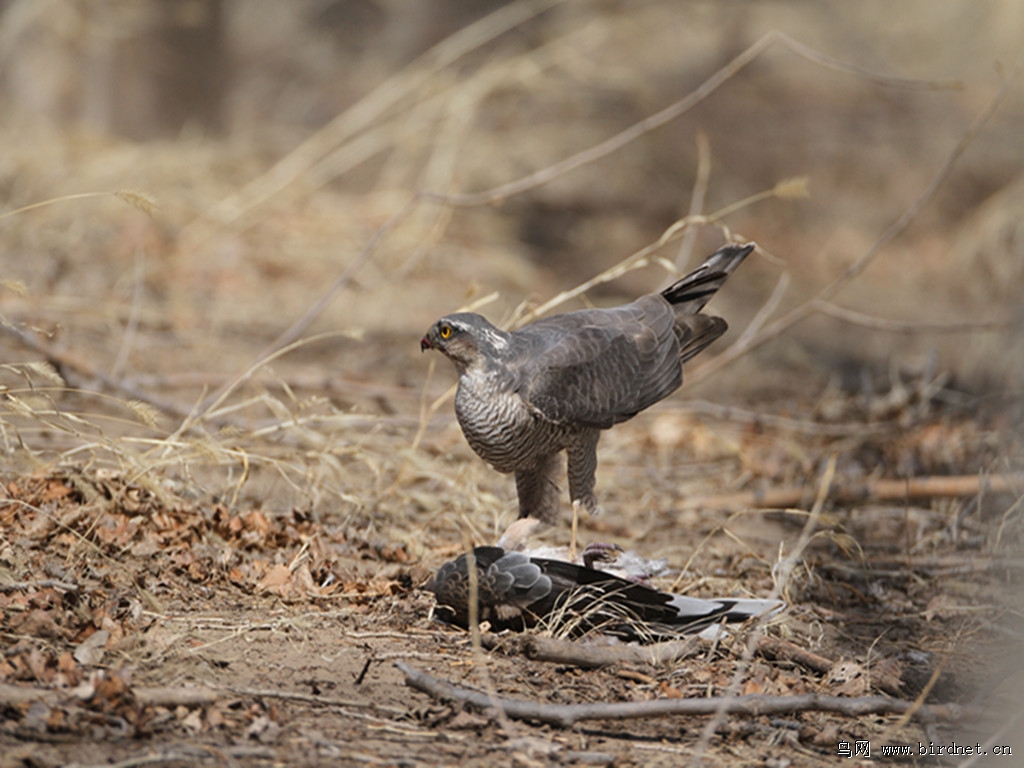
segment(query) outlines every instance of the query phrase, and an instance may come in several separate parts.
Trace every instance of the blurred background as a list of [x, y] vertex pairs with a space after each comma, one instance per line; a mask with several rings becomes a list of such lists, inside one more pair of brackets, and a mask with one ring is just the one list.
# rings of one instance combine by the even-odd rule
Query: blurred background
[[[301, 392], [324, 393], [339, 412], [389, 418], [407, 443], [423, 412], [454, 380], [453, 372], [420, 356], [417, 341], [434, 318], [471, 304], [499, 323], [589, 279], [648, 245], [685, 214], [728, 211], [718, 221], [737, 236], [758, 241], [765, 253], [750, 260], [711, 306], [734, 327], [714, 351], [723, 351], [757, 315], [776, 319], [812, 297], [868, 252], [918, 200], [927, 204], [832, 300], [831, 310], [788, 327], [683, 392], [753, 403], [832, 392], [887, 392], [906, 377], [938, 381], [955, 395], [1004, 402], [1020, 392], [1024, 273], [1024, 86], [1014, 79], [995, 113], [974, 134], [933, 197], [921, 198], [1016, 65], [1024, 35], [1024, 5], [1016, 0], [825, 3], [800, 2], [501, 2], [441, 0], [8, 0], [0, 4], [0, 207], [9, 214], [0, 221], [0, 312], [9, 328], [27, 329], [64, 355], [61, 373], [79, 388], [109, 389], [105, 374], [129, 392], [165, 396], [184, 414], [249, 366], [343, 274], [343, 286], [303, 335], [324, 334], [258, 372]], [[601, 143], [685, 97], [774, 29], [807, 49], [776, 40], [684, 113], [578, 169], [496, 201], [446, 205], [413, 193], [465, 194], [515, 181]], [[704, 224], [662, 246], [648, 264], [556, 308], [622, 302], [662, 286], [722, 242], [720, 228]], [[24, 337], [7, 334], [5, 358], [25, 360]], [[806, 180], [808, 195], [770, 193], [790, 178]], [[271, 406], [237, 406], [257, 426]], [[437, 407], [435, 424], [451, 424], [451, 407]], [[944, 334], [932, 326], [991, 324]]]

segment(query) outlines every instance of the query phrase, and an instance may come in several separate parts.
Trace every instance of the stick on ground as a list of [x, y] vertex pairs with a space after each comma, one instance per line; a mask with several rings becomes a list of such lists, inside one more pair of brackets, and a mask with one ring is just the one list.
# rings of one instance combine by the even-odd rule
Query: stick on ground
[[[874, 479], [862, 483], [834, 484], [828, 497], [835, 503], [852, 503], [864, 501], [900, 501], [911, 498], [968, 497], [982, 493], [1018, 493], [1024, 486], [1024, 476], [1015, 474], [986, 476], [976, 475], [954, 476], [935, 476], [900, 479]], [[813, 499], [815, 490], [809, 487], [793, 486], [726, 494], [692, 497], [683, 501], [682, 508], [738, 509], [750, 507], [771, 508], [785, 508], [806, 505], [809, 499]]]
[[[904, 714], [916, 707], [914, 702], [881, 696], [841, 697], [810, 694], [787, 696], [754, 695], [692, 699], [657, 699], [639, 702], [604, 702], [564, 705], [556, 705], [524, 700], [495, 697], [456, 686], [416, 670], [400, 661], [394, 665], [406, 676], [406, 684], [437, 699], [467, 704], [481, 711], [498, 706], [506, 716], [516, 719], [541, 722], [568, 729], [582, 720], [605, 719], [615, 720], [685, 715], [711, 715], [719, 712], [755, 716], [813, 711], [830, 712], [856, 717], [868, 714]], [[965, 708], [955, 704], [922, 705], [912, 713], [914, 717], [926, 723], [957, 720], [965, 716]]]
[[[585, 668], [597, 668], [622, 664], [657, 666], [669, 665], [679, 660], [695, 656], [706, 647], [707, 643], [696, 636], [677, 641], [672, 641], [643, 646], [633, 645], [592, 645], [538, 635], [518, 638], [509, 650], [521, 653], [531, 660]], [[494, 635], [483, 635], [481, 644], [490, 650], [511, 645], [504, 638]]]

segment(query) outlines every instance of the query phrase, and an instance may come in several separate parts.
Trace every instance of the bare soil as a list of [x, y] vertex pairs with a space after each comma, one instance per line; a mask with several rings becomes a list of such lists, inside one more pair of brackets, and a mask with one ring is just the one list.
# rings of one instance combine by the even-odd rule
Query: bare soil
[[[833, 662], [825, 673], [788, 660], [754, 656], [736, 689], [729, 686], [743, 655], [745, 632], [685, 661], [657, 668], [629, 664], [589, 671], [472, 649], [468, 635], [431, 620], [432, 597], [421, 588], [434, 568], [463, 549], [451, 515], [415, 501], [449, 479], [415, 469], [415, 459], [396, 459], [392, 469], [406, 476], [365, 498], [398, 495], [408, 514], [400, 523], [382, 524], [373, 509], [272, 512], [176, 492], [105, 469], [47, 469], [8, 478], [4, 490], [3, 679], [5, 764], [90, 765], [112, 761], [285, 763], [492, 764], [496, 761], [674, 765], [692, 754], [707, 717], [586, 722], [566, 731], [462, 709], [411, 690], [393, 664], [397, 659], [452, 683], [509, 697], [557, 704], [747, 693], [869, 695], [961, 704], [971, 712], [963, 721], [928, 725], [887, 716], [847, 717], [814, 712], [781, 717], [730, 717], [706, 747], [712, 765], [746, 754], [808, 766], [835, 755], [840, 741], [903, 744], [982, 741], [1017, 695], [1019, 614], [1019, 496], [1002, 494], [827, 507], [784, 595], [789, 609], [766, 631]], [[807, 519], [797, 511], [721, 510], [683, 501], [694, 493], [731, 487], [745, 467], [761, 467], [752, 485], [767, 478], [770, 464], [804, 479], [813, 497], [817, 461], [805, 475], [774, 453], [837, 456], [837, 479], [859, 473], [899, 446], [886, 460], [961, 474], [969, 467], [997, 465], [1019, 447], [1001, 443], [1000, 417], [936, 409], [869, 437], [820, 438], [735, 422], [713, 426], [741, 443], [732, 457], [677, 459], [707, 426], [668, 405], [610, 434], [602, 465], [606, 514], [583, 525], [586, 540], [612, 540], [670, 560], [676, 572], [658, 585], [701, 595], [769, 594], [779, 556], [793, 546]], [[452, 478], [483, 475], [448, 426], [427, 436], [420, 450]], [[666, 431], [665, 419], [685, 422], [667, 467], [658, 468], [658, 450], [644, 433]], [[507, 519], [513, 506], [506, 480], [496, 475], [486, 481], [505, 499], [494, 507], [494, 522]], [[485, 529], [491, 523], [482, 508], [471, 518]]]

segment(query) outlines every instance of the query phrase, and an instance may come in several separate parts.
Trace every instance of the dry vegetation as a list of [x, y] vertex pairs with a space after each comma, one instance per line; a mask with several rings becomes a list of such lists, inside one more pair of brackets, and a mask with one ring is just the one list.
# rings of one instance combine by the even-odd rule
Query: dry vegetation
[[[1024, 451], [1020, 384], [1024, 354], [1019, 288], [1024, 277], [1021, 36], [1024, 16], [1015, 1], [816, 7], [800, 3], [512, 3], [473, 24], [450, 7], [397, 20], [376, 8], [356, 31], [317, 13], [331, 3], [225, 5], [233, 68], [219, 133], [188, 124], [166, 138], [110, 117], [98, 128], [80, 97], [92, 80], [145, 53], [146, 4], [22, 1], [0, 14], [5, 71], [0, 260], [0, 451], [0, 766], [199, 764], [417, 764], [814, 765], [836, 759], [839, 741], [885, 744], [1006, 744], [1020, 760]], [[510, 326], [546, 312], [621, 301], [661, 285], [726, 235], [756, 240], [761, 247], [711, 306], [733, 329], [691, 372], [682, 392], [603, 437], [597, 486], [605, 514], [582, 525], [583, 539], [611, 541], [671, 563], [659, 586], [694, 595], [782, 594], [785, 616], [715, 641], [641, 650], [535, 637], [473, 637], [433, 622], [424, 582], [436, 567], [473, 544], [493, 542], [515, 514], [514, 485], [473, 456], [452, 418], [449, 367], [418, 355], [419, 336], [438, 315], [469, 305]], [[904, 764], [959, 763], [963, 758], [908, 758]], [[564, 542], [569, 526], [544, 535]]]

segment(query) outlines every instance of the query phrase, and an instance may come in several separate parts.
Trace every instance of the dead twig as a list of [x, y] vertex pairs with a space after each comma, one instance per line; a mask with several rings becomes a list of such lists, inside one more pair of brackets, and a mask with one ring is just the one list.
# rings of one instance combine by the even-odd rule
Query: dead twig
[[78, 592], [81, 588], [79, 585], [52, 579], [43, 579], [45, 580], [16, 582], [4, 584], [0, 584], [0, 592], [5, 593], [35, 589], [46, 589], [50, 588], [57, 589], [67, 592]]
[[538, 635], [518, 638], [518, 643], [508, 644], [505, 638], [494, 635], [484, 635], [481, 644], [489, 650], [501, 648], [520, 652], [531, 660], [585, 668], [597, 668], [622, 664], [639, 664], [651, 666], [669, 665], [679, 660], [696, 656], [708, 643], [695, 636], [680, 640], [640, 646], [636, 645], [590, 645], [563, 639]]
[[408, 96], [421, 92], [432, 77], [467, 54], [542, 13], [563, 0], [520, 0], [506, 5], [444, 39], [318, 130], [261, 175], [248, 183], [236, 194], [220, 202], [206, 217], [224, 223], [232, 223], [267, 202], [332, 153], [338, 146], [351, 141], [361, 133], [371, 128], [382, 116]]
[[[707, 134], [700, 129], [696, 136], [698, 163], [690, 205], [687, 214], [687, 218], [699, 216], [702, 212], [711, 172], [711, 155], [710, 144]], [[689, 263], [696, 240], [697, 229], [688, 229], [681, 240], [675, 263], [676, 270], [682, 275]]]
[[[436, 699], [465, 704], [482, 711], [498, 706], [507, 717], [545, 723], [568, 729], [583, 720], [606, 719], [615, 720], [673, 716], [696, 716], [720, 713], [756, 716], [814, 711], [835, 713], [855, 717], [871, 714], [903, 714], [915, 708], [915, 702], [881, 696], [841, 697], [810, 694], [787, 696], [754, 695], [692, 699], [660, 699], [638, 702], [603, 702], [563, 705], [556, 705], [517, 699], [498, 698], [456, 686], [413, 668], [401, 662], [396, 662], [396, 666], [405, 676], [408, 685]], [[952, 704], [922, 705], [914, 711], [914, 717], [923, 722], [955, 721], [973, 713], [964, 707]]]
[[974, 333], [978, 331], [994, 331], [1008, 329], [1013, 325], [1010, 321], [991, 321], [948, 323], [909, 322], [890, 320], [862, 313], [822, 300], [812, 300], [814, 309], [820, 313], [847, 323], [876, 330], [892, 333], [907, 334], [933, 333], [942, 334]]
[[[327, 707], [344, 707], [374, 710], [404, 715], [404, 710], [385, 706], [373, 701], [361, 701], [270, 689], [255, 689], [229, 686], [215, 687], [198, 686], [194, 687], [132, 687], [132, 693], [138, 703], [145, 706], [186, 707], [206, 706], [224, 699], [226, 695], [250, 698], [269, 698], [302, 702]], [[0, 684], [0, 704], [7, 706], [16, 706], [38, 701], [53, 705], [68, 698], [81, 698], [72, 690], [55, 690], [4, 684]]]
[[104, 192], [87, 192], [65, 195], [31, 204], [0, 214], [0, 220], [59, 203], [76, 200], [114, 196], [152, 216], [156, 210], [156, 203], [147, 193], [131, 190], [116, 190]]
[[201, 421], [207, 414], [213, 411], [239, 386], [248, 380], [257, 370], [277, 353], [294, 343], [331, 302], [340, 290], [348, 284], [356, 272], [370, 260], [383, 240], [416, 209], [417, 197], [413, 196], [375, 232], [356, 259], [349, 263], [336, 280], [302, 317], [297, 320], [256, 356], [255, 360], [243, 371], [208, 398], [195, 417], [187, 417], [178, 431], [179, 435], [191, 424]]
[[[896, 430], [900, 428], [891, 422], [867, 423], [824, 423], [757, 412], [729, 405], [725, 405], [707, 401], [689, 400], [680, 404], [678, 411], [698, 413], [726, 421], [733, 421], [751, 425], [756, 428], [768, 427], [806, 434], [828, 436], [872, 435]], [[662, 412], [671, 413], [671, 409], [663, 408]]]
[[757, 653], [770, 660], [789, 661], [822, 674], [826, 674], [832, 670], [835, 663], [831, 660], [800, 647], [793, 643], [773, 637], [762, 637], [757, 643]]
[[773, 30], [764, 35], [713, 74], [696, 89], [667, 107], [598, 144], [517, 180], [481, 192], [456, 195], [433, 195], [448, 205], [463, 207], [496, 204], [510, 197], [544, 184], [614, 153], [644, 135], [674, 120], [696, 106], [772, 47], [778, 44], [798, 55], [821, 65], [886, 86], [916, 89], [962, 88], [959, 82], [916, 81], [892, 77], [871, 72], [861, 67], [841, 62], [818, 52], [796, 41], [783, 33]]
[[169, 415], [182, 419], [189, 413], [187, 409], [178, 404], [143, 391], [125, 381], [105, 373], [81, 357], [67, 350], [59, 349], [40, 340], [36, 335], [11, 325], [0, 323], [0, 330], [12, 336], [27, 348], [41, 355], [59, 371], [66, 380], [68, 372], [77, 375], [85, 382], [98, 382], [106, 389], [149, 404]]
[[[979, 493], [1018, 493], [1024, 485], [1024, 475], [1000, 475], [933, 476], [901, 479], [876, 479], [855, 483], [836, 483], [829, 492], [829, 499], [834, 503], [847, 504], [868, 501], [899, 501], [915, 498], [919, 499], [945, 497], [952, 498], [973, 496]], [[771, 508], [788, 508], [804, 506], [814, 497], [815, 489], [801, 486], [790, 486], [688, 498], [682, 502], [681, 508], [741, 509], [750, 507]]]

